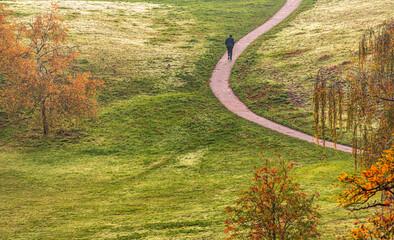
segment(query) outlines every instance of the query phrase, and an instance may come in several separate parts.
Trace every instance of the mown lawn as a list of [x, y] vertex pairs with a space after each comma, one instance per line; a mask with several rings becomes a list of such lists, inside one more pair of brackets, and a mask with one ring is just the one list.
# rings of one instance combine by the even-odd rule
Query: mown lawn
[[[223, 40], [231, 33], [238, 39], [267, 19], [284, 4], [284, 0], [206, 1], [184, 1], [166, 0], [144, 2], [60, 2], [59, 6], [70, 29], [70, 44], [79, 44], [80, 54], [79, 67], [106, 82], [106, 88], [99, 97], [101, 111], [97, 120], [88, 122], [83, 129], [73, 129], [58, 136], [41, 137], [38, 129], [27, 126], [16, 127], [2, 117], [0, 131], [0, 176], [1, 201], [0, 238], [13, 239], [224, 239], [224, 208], [236, 198], [238, 191], [248, 187], [254, 168], [262, 165], [264, 158], [275, 159], [275, 152], [297, 165], [294, 174], [307, 192], [319, 192], [322, 216], [320, 228], [324, 234], [324, 239], [334, 239], [347, 231], [356, 217], [339, 208], [333, 198], [339, 189], [331, 187], [341, 170], [353, 171], [351, 155], [326, 149], [281, 135], [234, 116], [214, 98], [209, 88], [209, 78], [216, 62], [225, 51]], [[20, 22], [44, 10], [46, 2], [16, 1], [8, 4], [17, 11], [16, 17]], [[305, 0], [300, 10], [300, 17], [315, 9], [312, 0]]]

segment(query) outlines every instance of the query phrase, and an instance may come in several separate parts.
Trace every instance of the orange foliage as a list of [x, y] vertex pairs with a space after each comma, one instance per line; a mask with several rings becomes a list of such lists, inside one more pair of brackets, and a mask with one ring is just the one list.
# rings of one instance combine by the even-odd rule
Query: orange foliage
[[226, 222], [226, 227], [225, 232], [231, 235], [226, 239], [248, 239], [261, 240], [265, 239], [269, 240], [284, 239], [314, 239], [319, 236], [317, 226], [319, 215], [317, 211], [317, 207], [313, 207], [313, 202], [316, 195], [308, 197], [302, 191], [289, 174], [294, 164], [286, 165], [283, 160], [279, 160], [279, 166], [270, 168], [266, 167], [259, 168], [255, 173], [254, 182], [248, 191], [242, 191], [234, 206], [227, 207], [226, 212], [232, 215]]
[[19, 39], [15, 32], [17, 26], [12, 23], [12, 18], [11, 11], [6, 10], [4, 6], [1, 3], [0, 8], [0, 66], [0, 75], [1, 79], [5, 80], [5, 75], [7, 78], [14, 77], [14, 78], [21, 77], [25, 77], [25, 75], [20, 75], [19, 72], [25, 68], [29, 68], [28, 62], [25, 58], [28, 54], [28, 50], [26, 47], [19, 43]]
[[[343, 191], [339, 197], [339, 202], [346, 207], [354, 207], [354, 210], [381, 207], [382, 209], [374, 214], [367, 220], [368, 224], [363, 224], [351, 231], [351, 236], [356, 239], [394, 239], [394, 145], [392, 145], [390, 149], [384, 152], [383, 157], [373, 164], [369, 169], [362, 171], [360, 175], [349, 175], [345, 173], [342, 173], [339, 179], [343, 186], [349, 187]], [[382, 194], [380, 200], [376, 200], [372, 203], [369, 203], [373, 197], [378, 194]]]
[[95, 97], [103, 82], [96, 79], [90, 79], [90, 73], [76, 73], [74, 64], [77, 54], [69, 50], [66, 46], [67, 28], [63, 27], [57, 6], [52, 4], [51, 12], [37, 17], [31, 22], [18, 26], [26, 44], [22, 45], [15, 33], [15, 25], [7, 22], [6, 19], [9, 14], [1, 5], [1, 19], [4, 24], [0, 24], [1, 28], [5, 33], [3, 37], [7, 47], [0, 49], [3, 56], [0, 68], [0, 74], [4, 75], [5, 80], [0, 90], [1, 103], [10, 117], [21, 117], [29, 114], [33, 114], [33, 119], [42, 126], [43, 133], [47, 135], [51, 128], [60, 127], [66, 124], [74, 123], [86, 117], [96, 116]]

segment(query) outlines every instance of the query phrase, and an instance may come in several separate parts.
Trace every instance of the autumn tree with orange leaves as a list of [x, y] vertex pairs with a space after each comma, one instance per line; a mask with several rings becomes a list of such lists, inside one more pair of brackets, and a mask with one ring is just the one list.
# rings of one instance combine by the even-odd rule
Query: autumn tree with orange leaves
[[286, 164], [283, 159], [279, 159], [277, 167], [274, 167], [272, 162], [266, 162], [266, 166], [258, 169], [254, 174], [254, 182], [248, 191], [242, 191], [238, 199], [234, 202], [235, 204], [226, 208], [229, 217], [226, 221], [226, 227], [225, 232], [231, 235], [227, 239], [275, 240], [295, 239], [316, 239], [320, 234], [317, 228], [319, 214], [315, 205], [314, 207], [314, 200], [317, 194], [308, 197], [290, 175], [293, 164]]
[[[50, 12], [37, 17], [30, 22], [16, 26], [10, 22], [11, 18], [9, 11], [5, 10], [4, 6], [0, 4], [0, 26], [2, 33], [1, 40], [7, 44], [5, 48], [0, 50], [2, 55], [0, 66], [0, 73], [3, 77], [3, 81], [0, 87], [0, 103], [11, 118], [18, 118], [29, 116], [42, 127], [43, 134], [47, 135], [52, 128], [64, 127], [70, 124], [76, 124], [82, 119], [97, 114], [95, 97], [103, 83], [90, 77], [90, 73], [80, 73], [75, 70], [75, 61], [77, 54], [69, 50], [67, 46], [67, 28], [63, 26], [62, 20], [59, 16], [58, 6], [53, 3]], [[21, 34], [15, 35], [16, 27]]]

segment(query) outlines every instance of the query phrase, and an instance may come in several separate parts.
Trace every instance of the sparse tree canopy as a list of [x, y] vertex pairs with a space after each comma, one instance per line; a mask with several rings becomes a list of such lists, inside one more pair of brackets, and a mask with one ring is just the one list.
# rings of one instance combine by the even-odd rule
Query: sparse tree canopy
[[[0, 87], [0, 101], [10, 117], [19, 118], [27, 115], [33, 117], [33, 121], [40, 124], [44, 134], [48, 134], [51, 128], [58, 127], [77, 122], [81, 119], [96, 114], [95, 102], [94, 98], [103, 82], [90, 78], [90, 73], [77, 73], [73, 64], [77, 54], [69, 51], [66, 45], [67, 28], [63, 27], [62, 20], [59, 16], [58, 7], [52, 3], [51, 12], [37, 17], [32, 21], [19, 26], [20, 36], [15, 35], [15, 25], [8, 23], [9, 12], [5, 10], [4, 6], [0, 6], [1, 26], [3, 33], [1, 39], [8, 45], [1, 53], [3, 55], [0, 66], [0, 74], [4, 75], [4, 81]], [[21, 42], [19, 38], [24, 38]]]

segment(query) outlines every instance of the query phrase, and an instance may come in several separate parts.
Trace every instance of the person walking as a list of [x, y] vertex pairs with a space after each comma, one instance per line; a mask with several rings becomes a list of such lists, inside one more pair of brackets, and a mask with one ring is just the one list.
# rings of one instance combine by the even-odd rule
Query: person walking
[[225, 43], [227, 47], [228, 53], [228, 60], [230, 60], [231, 62], [232, 58], [232, 53], [235, 42], [233, 37], [232, 36], [231, 34], [226, 40]]

